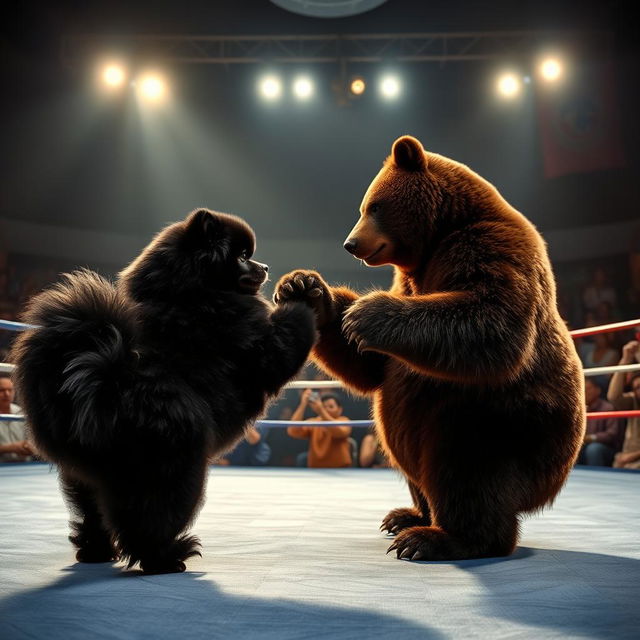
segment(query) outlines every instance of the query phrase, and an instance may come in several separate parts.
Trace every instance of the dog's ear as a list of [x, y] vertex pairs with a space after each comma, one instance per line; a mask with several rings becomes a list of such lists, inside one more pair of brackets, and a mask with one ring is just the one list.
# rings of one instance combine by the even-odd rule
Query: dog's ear
[[189, 217], [187, 221], [187, 229], [190, 236], [199, 244], [203, 244], [209, 246], [214, 246], [220, 243], [225, 237], [224, 226], [218, 215], [214, 212], [203, 208], [194, 211]]

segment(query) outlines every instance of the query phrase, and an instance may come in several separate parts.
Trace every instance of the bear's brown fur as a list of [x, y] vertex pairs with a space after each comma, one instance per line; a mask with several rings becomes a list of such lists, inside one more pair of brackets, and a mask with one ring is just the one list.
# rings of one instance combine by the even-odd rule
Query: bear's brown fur
[[491, 184], [459, 162], [425, 151], [417, 139], [406, 135], [395, 141], [391, 154], [365, 194], [359, 219], [344, 247], [369, 265], [394, 264], [395, 276], [391, 289], [361, 296], [343, 287], [329, 287], [315, 271], [295, 271], [283, 277], [276, 287], [275, 300], [302, 299], [315, 308], [321, 330], [320, 340], [312, 352], [315, 361], [355, 392], [373, 395], [375, 422], [379, 437], [392, 463], [406, 475], [415, 507], [391, 510], [381, 528], [397, 535], [391, 547], [404, 559], [444, 560], [507, 555], [513, 551], [518, 539], [519, 513], [535, 511], [552, 502], [564, 483], [581, 446], [585, 425], [583, 378], [573, 342], [557, 310], [554, 279], [544, 243], [533, 224], [506, 202]]

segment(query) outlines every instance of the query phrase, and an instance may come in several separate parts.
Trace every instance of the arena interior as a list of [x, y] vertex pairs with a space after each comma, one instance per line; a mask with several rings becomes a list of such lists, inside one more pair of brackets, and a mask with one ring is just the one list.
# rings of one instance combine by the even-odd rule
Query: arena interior
[[[0, 211], [0, 630], [1, 639], [336, 638], [632, 639], [640, 636], [640, 222], [639, 92], [636, 81], [640, 48], [629, 2], [474, 2], [463, 0], [435, 4], [408, 0], [258, 0], [182, 3], [23, 1], [2, 27], [3, 184]], [[251, 224], [257, 239], [255, 259], [270, 266], [262, 292], [270, 300], [280, 277], [296, 268], [317, 270], [332, 285], [344, 284], [360, 292], [391, 287], [393, 267], [370, 268], [343, 249], [366, 190], [396, 140], [407, 133], [421, 140], [426, 149], [464, 163], [489, 181], [534, 224], [546, 244], [557, 288], [557, 304], [585, 373], [586, 434], [576, 461], [553, 505], [521, 518], [518, 544], [512, 555], [444, 561], [398, 558], [381, 523], [389, 510], [413, 504], [405, 478], [384, 453], [376, 435], [370, 399], [353, 393], [310, 360], [266, 408], [234, 450], [208, 460], [205, 499], [189, 530], [201, 541], [201, 555], [187, 559], [185, 572], [152, 574], [119, 562], [77, 562], [69, 539], [69, 510], [59, 485], [58, 468], [38, 453], [13, 383], [12, 345], [21, 333], [34, 330], [22, 318], [29, 301], [68, 272], [84, 267], [114, 280], [160, 230], [200, 207], [236, 214]], [[316, 451], [312, 431], [343, 429], [332, 453]], [[478, 462], [490, 453], [478, 446]]]

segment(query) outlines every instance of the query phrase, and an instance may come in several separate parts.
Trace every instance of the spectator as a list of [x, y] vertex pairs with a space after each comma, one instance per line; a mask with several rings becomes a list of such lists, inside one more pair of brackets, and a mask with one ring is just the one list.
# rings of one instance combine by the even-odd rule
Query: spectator
[[282, 406], [277, 415], [277, 420], [291, 420], [293, 415], [293, 407], [287, 405]]
[[[353, 463], [351, 431], [351, 426], [326, 426], [316, 427], [292, 426], [287, 428], [287, 433], [294, 438], [309, 439], [309, 447], [307, 452], [299, 457], [298, 465], [319, 468], [350, 467]], [[292, 415], [292, 420], [299, 421], [303, 419], [307, 406], [311, 408], [317, 415], [306, 421], [349, 421], [348, 417], [342, 415], [342, 405], [337, 395], [332, 393], [326, 393], [321, 396], [314, 396], [311, 389], [305, 389], [302, 394], [299, 405]]]
[[359, 455], [359, 463], [361, 468], [383, 468], [391, 466], [387, 458], [380, 447], [379, 442], [375, 433], [370, 433], [365, 435], [361, 443]]
[[[615, 454], [620, 450], [624, 433], [624, 422], [618, 419], [610, 418], [587, 419], [587, 429], [582, 447], [578, 457], [577, 464], [595, 466], [612, 466]], [[595, 412], [614, 411], [614, 406], [602, 398], [603, 389], [593, 377], [585, 378], [585, 396], [587, 411], [591, 413]]]
[[631, 240], [628, 260], [630, 284], [629, 289], [629, 301], [633, 308], [640, 308], [640, 224], [635, 230]]
[[[262, 431], [264, 441], [269, 445], [271, 452], [268, 466], [282, 466], [289, 467], [296, 466], [296, 456], [306, 449], [306, 443], [299, 440], [295, 440], [288, 436], [286, 428], [278, 427], [271, 427]], [[295, 390], [291, 389], [287, 389], [281, 398], [273, 405], [269, 409], [267, 415], [268, 420], [290, 421], [293, 413], [293, 408], [298, 404], [299, 394], [295, 394], [295, 398], [289, 397]], [[295, 402], [294, 407], [286, 403], [289, 401]]]
[[[25, 438], [24, 423], [19, 421], [0, 420], [0, 462], [18, 462], [31, 460], [35, 453], [35, 447]], [[14, 395], [14, 387], [9, 374], [0, 372], [0, 414], [19, 414], [23, 412], [20, 406], [13, 403]]]
[[[617, 410], [640, 410], [640, 373], [636, 373], [631, 379], [631, 391], [624, 392], [625, 373], [616, 372], [612, 377], [609, 387], [607, 398]], [[622, 451], [615, 456], [613, 466], [617, 468], [640, 469], [640, 418], [627, 418], [627, 424]], [[624, 345], [620, 365], [631, 364], [640, 361], [640, 342], [633, 340]]]
[[583, 307], [587, 311], [599, 312], [598, 308], [601, 302], [606, 302], [610, 305], [611, 309], [617, 309], [617, 295], [615, 289], [608, 281], [607, 274], [603, 266], [599, 265], [593, 269], [591, 279], [584, 289], [582, 297]]
[[266, 440], [266, 431], [263, 427], [250, 426], [247, 430], [245, 436], [232, 451], [219, 458], [215, 463], [220, 465], [243, 466], [264, 466], [268, 464], [271, 456], [271, 449]]
[[[619, 359], [619, 352], [612, 347], [610, 334], [603, 333], [592, 336], [592, 341], [583, 341], [579, 348], [579, 354], [584, 368], [589, 368], [611, 366], [615, 365]], [[607, 389], [611, 375], [606, 374], [597, 376], [595, 380], [598, 386], [603, 389]]]
[[[611, 304], [608, 300], [601, 300], [597, 305], [594, 310], [594, 315], [597, 325], [604, 325], [612, 323], [616, 320], [614, 309]], [[610, 336], [612, 334], [606, 334]]]

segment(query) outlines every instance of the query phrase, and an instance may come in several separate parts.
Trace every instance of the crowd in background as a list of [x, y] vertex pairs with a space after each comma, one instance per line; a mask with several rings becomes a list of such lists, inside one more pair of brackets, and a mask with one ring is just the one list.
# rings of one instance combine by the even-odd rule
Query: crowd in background
[[[369, 402], [339, 391], [309, 388], [305, 390], [287, 389], [270, 408], [265, 419], [306, 421], [310, 425], [272, 428], [257, 426], [250, 429], [235, 450], [212, 462], [220, 465], [342, 467], [388, 467], [372, 428], [338, 424], [342, 420], [369, 420], [371, 411]], [[570, 329], [601, 325], [640, 317], [640, 241], [627, 253], [605, 261], [596, 260], [554, 265], [558, 287], [559, 311]], [[31, 296], [58, 279], [59, 273], [72, 268], [55, 262], [0, 252], [0, 320], [20, 320], [20, 311]], [[640, 468], [640, 418], [588, 420], [587, 433], [578, 464]], [[640, 325], [633, 330], [600, 334], [576, 340], [576, 348], [585, 369], [640, 361]], [[640, 375], [623, 374], [586, 377], [585, 384], [585, 403], [589, 412], [610, 411], [616, 409], [640, 409]], [[38, 456], [26, 441], [18, 423], [0, 423], [0, 444], [8, 450], [0, 450], [0, 461], [31, 459]], [[15, 333], [0, 330], [0, 362], [6, 362], [9, 348]], [[324, 374], [309, 364], [299, 377], [308, 380], [327, 379]], [[8, 413], [16, 413], [18, 406], [5, 388], [0, 394]], [[336, 426], [313, 426], [312, 422], [336, 420]], [[1, 383], [6, 387], [11, 381], [5, 376]]]

